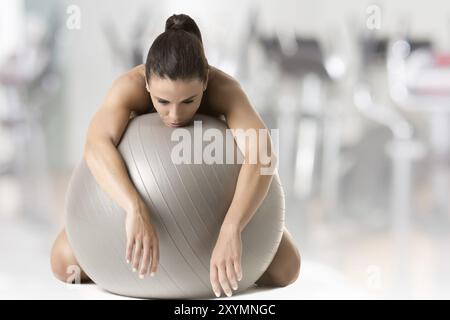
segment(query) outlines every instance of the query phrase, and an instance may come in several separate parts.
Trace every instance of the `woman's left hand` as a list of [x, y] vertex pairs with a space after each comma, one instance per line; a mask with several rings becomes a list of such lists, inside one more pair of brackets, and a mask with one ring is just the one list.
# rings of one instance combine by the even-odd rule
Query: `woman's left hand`
[[238, 281], [242, 280], [241, 258], [242, 244], [240, 231], [236, 226], [223, 224], [210, 260], [210, 281], [214, 292], [217, 297], [220, 297], [221, 289], [228, 296], [232, 295], [231, 287], [234, 291], [238, 289]]

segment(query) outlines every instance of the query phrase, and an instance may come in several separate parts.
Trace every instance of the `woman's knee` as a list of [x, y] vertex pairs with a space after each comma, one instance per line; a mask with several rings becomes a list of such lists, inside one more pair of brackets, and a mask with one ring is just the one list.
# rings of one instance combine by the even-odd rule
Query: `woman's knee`
[[274, 278], [274, 282], [278, 284], [279, 286], [284, 287], [289, 285], [295, 282], [298, 278], [300, 274], [301, 264], [301, 258], [300, 254], [297, 249], [296, 252], [291, 258], [291, 261], [284, 266], [277, 274], [272, 276]]
[[51, 268], [54, 275], [58, 280], [65, 282], [70, 282], [71, 276], [79, 267], [74, 256], [73, 255], [72, 250], [67, 240], [64, 229], [58, 236], [55, 241], [51, 250], [50, 259]]
[[294, 257], [293, 261], [294, 260], [291, 272], [292, 277], [291, 278], [292, 282], [291, 283], [295, 282], [298, 278], [300, 274], [301, 266], [301, 257], [300, 253], [297, 248]]

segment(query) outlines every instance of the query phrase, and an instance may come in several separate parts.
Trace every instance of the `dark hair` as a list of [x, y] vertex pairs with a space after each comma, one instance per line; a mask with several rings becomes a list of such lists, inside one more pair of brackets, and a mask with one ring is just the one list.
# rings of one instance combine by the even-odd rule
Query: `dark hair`
[[172, 80], [182, 79], [185, 80], [198, 78], [205, 82], [208, 68], [208, 63], [205, 55], [200, 31], [194, 20], [187, 15], [183, 14], [175, 14], [167, 19], [164, 32], [155, 39], [148, 52], [145, 69], [147, 80], [154, 74], [162, 78], [167, 77]]

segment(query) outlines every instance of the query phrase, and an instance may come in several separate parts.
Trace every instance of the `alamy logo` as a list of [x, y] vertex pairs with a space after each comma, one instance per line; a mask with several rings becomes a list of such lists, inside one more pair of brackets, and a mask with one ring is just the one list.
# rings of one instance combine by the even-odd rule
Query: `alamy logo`
[[66, 10], [66, 12], [68, 16], [66, 21], [66, 25], [67, 29], [72, 30], [77, 30], [81, 29], [81, 10], [79, 6], [77, 5], [69, 5]]
[[226, 129], [225, 133], [221, 130], [214, 128], [210, 128], [203, 130], [202, 121], [194, 121], [193, 137], [191, 131], [185, 128], [177, 128], [172, 132], [171, 139], [174, 142], [179, 142], [172, 148], [171, 155], [171, 159], [174, 164], [255, 164], [261, 165], [261, 175], [270, 175], [274, 173], [277, 166], [277, 160], [276, 156], [277, 152], [277, 143], [271, 143], [271, 138], [278, 143], [278, 129], [271, 129], [269, 134], [269, 129]]

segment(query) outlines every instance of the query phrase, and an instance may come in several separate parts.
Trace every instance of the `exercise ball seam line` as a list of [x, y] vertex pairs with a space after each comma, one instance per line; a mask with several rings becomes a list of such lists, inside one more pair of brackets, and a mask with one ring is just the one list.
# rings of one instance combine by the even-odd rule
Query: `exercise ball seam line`
[[[223, 181], [221, 181], [217, 175], [216, 168], [218, 167], [216, 166], [214, 167], [213, 167], [211, 171], [213, 172], [215, 177], [223, 192], [226, 194], [226, 190]], [[231, 204], [232, 198], [230, 202], [230, 203], [227, 204], [227, 213]], [[233, 183], [234, 187], [236, 187], [236, 182]], [[220, 224], [219, 228], [221, 226]], [[219, 167], [221, 167], [220, 165]]]
[[[224, 190], [223, 182], [221, 182], [218, 178], [215, 170], [214, 170], [217, 166], [214, 166], [213, 170], [215, 176], [219, 182], [219, 186], [220, 185], [222, 190]], [[250, 251], [246, 252], [246, 254], [254, 258], [253, 252]], [[209, 181], [208, 180], [203, 169], [203, 167], [201, 167], [203, 176], [205, 177], [205, 180]], [[167, 149], [170, 153], [170, 149], [168, 144], [166, 140], [166, 142]], [[231, 183], [235, 186], [236, 186], [237, 180], [236, 178], [236, 181], [234, 181]], [[266, 267], [260, 269], [262, 270], [260, 271], [264, 272], [266, 268]], [[193, 177], [195, 177], [191, 169], [190, 172]], [[208, 181], [208, 185], [211, 187], [211, 186]], [[266, 198], [266, 196], [263, 200], [263, 203]], [[242, 168], [240, 165], [239, 170]], [[222, 166], [218, 166], [221, 167], [221, 169], [223, 169]], [[192, 179], [195, 181], [196, 181], [196, 179]], [[208, 202], [206, 202], [208, 205], [209, 206]], [[227, 175], [225, 174], [225, 176], [229, 176]], [[227, 206], [229, 207], [229, 203]], [[178, 173], [178, 168], [177, 171]]]
[[[260, 261], [262, 262], [258, 272], [260, 277], [263, 273], [264, 273], [270, 263], [273, 259], [273, 249], [271, 253], [272, 258], [269, 260], [264, 260]], [[257, 261], [258, 259], [253, 253], [251, 250], [244, 250], [245, 245], [243, 245], [242, 251], [242, 255], [246, 255], [247, 259], [253, 259], [253, 261]], [[262, 201], [260, 206], [256, 209], [256, 213], [260, 213], [260, 209], [264, 206], [262, 204], [264, 203], [267, 197], [267, 193], [266, 195]], [[235, 143], [236, 148], [235, 149], [237, 153], [240, 153], [240, 149], [237, 146], [235, 140], [232, 141]], [[236, 187], [237, 182], [237, 178], [232, 184]], [[224, 177], [229, 178], [230, 174], [224, 174]], [[225, 166], [219, 166], [221, 171], [223, 171], [224, 167]], [[241, 164], [238, 169], [239, 171], [243, 168]], [[216, 172], [217, 171], [213, 170], [216, 176]], [[244, 259], [242, 256], [242, 261], [244, 261]], [[221, 180], [222, 184], [224, 183]]]
[[[213, 172], [216, 179], [218, 183], [221, 187], [222, 190], [225, 194], [226, 190], [224, 186], [223, 181], [221, 181], [217, 175], [216, 169], [214, 169], [217, 167], [214, 167], [213, 169], [212, 167], [212, 172]], [[236, 185], [235, 183], [234, 185]], [[228, 206], [229, 208], [229, 205]]]
[[[187, 166], [188, 169], [193, 179], [191, 180], [197, 185], [197, 189], [200, 190], [202, 190], [201, 189], [198, 184], [198, 182], [195, 175], [192, 171], [192, 167], [191, 166]], [[209, 209], [209, 212], [214, 212], [214, 208], [211, 207], [210, 204], [201, 191], [200, 194], [206, 205]], [[218, 228], [222, 227], [220, 223], [216, 223], [216, 220], [214, 215], [209, 215], [209, 217], [213, 217], [211, 219], [215, 224]]]
[[[148, 191], [138, 167], [136, 164], [134, 156], [132, 150], [133, 149], [130, 144], [130, 140], [128, 140], [128, 145], [130, 154], [132, 158], [136, 170], [142, 185], [142, 187], [147, 195], [147, 198], [150, 203], [155, 207], [155, 206], [149, 195]], [[167, 270], [163, 265], [161, 261], [160, 263], [161, 269], [163, 270], [166, 275], [167, 278], [172, 282], [175, 287], [179, 289], [179, 291], [183, 292], [183, 294], [184, 294], [188, 293], [182, 289], [177, 283], [170, 275], [170, 274]], [[158, 220], [159, 220], [162, 226], [163, 223], [161, 222], [162, 220], [161, 216], [160, 218], [157, 212], [153, 212], [153, 213]]]
[[[211, 189], [212, 190], [216, 191], [215, 190], [214, 188], [211, 188], [211, 183], [210, 185], [209, 180], [205, 173], [205, 171], [203, 167], [204, 166], [200, 166], [201, 171], [203, 175], [203, 176]], [[227, 206], [229, 208], [231, 204], [230, 202]], [[215, 170], [211, 170], [215, 173], [213, 174], [216, 175]], [[223, 189], [223, 185], [220, 183], [218, 183], [222, 186], [222, 190]], [[236, 189], [236, 183], [234, 183], [235, 188], [233, 189]], [[216, 198], [220, 198], [217, 196], [217, 192], [216, 194]], [[221, 223], [219, 227], [222, 225]], [[228, 208], [227, 211], [228, 213]]]
[[[140, 149], [140, 154], [144, 156], [150, 170], [148, 172], [152, 175], [152, 179], [160, 194], [163, 195], [157, 181], [156, 177], [153, 171], [153, 169], [148, 160], [147, 154], [143, 146], [141, 138], [141, 124], [142, 119], [136, 119], [138, 125], [135, 134], [138, 138], [133, 140], [139, 142], [135, 147]], [[156, 209], [153, 213], [154, 213], [157, 218], [159, 222], [164, 228], [172, 243], [175, 248], [180, 252], [180, 251], [166, 225], [163, 218]], [[136, 169], [138, 172], [139, 178], [145, 191], [147, 198], [154, 208], [157, 207], [151, 197], [146, 184], [142, 176], [141, 171], [136, 164]], [[175, 279], [171, 277], [171, 272], [170, 274], [165, 267], [164, 270], [167, 276], [179, 289], [183, 294], [188, 295], [188, 293], [179, 285]], [[135, 163], [133, 151], [130, 153], [133, 157], [133, 160]], [[184, 257], [183, 258], [188, 266], [189, 265]], [[151, 122], [149, 126], [151, 128], [153, 124]], [[131, 145], [129, 140], [130, 149], [132, 149]], [[153, 134], [151, 131], [150, 133], [152, 136]]]
[[[101, 206], [103, 207], [105, 211], [103, 212], [112, 212], [108, 209], [110, 208], [106, 208], [104, 203], [102, 202], [104, 201], [99, 201]], [[116, 252], [115, 256], [117, 256], [117, 252], [119, 251], [117, 247], [117, 246], [112, 247], [114, 248], [113, 252]], [[131, 271], [126, 268], [124, 268], [124, 266], [121, 262], [120, 264], [123, 270], [127, 270], [125, 271], [129, 272]], [[105, 248], [106, 246], [107, 245], [103, 242], [100, 243], [102, 243], [102, 247]], [[134, 282], [138, 284], [139, 287], [140, 285], [136, 280], [133, 276], [133, 278]], [[115, 280], [117, 278], [117, 274], [115, 274], [114, 277]], [[112, 246], [112, 243], [109, 243], [110, 246]]]
[[[73, 248], [74, 255], [76, 259], [77, 259], [81, 267], [80, 258], [79, 260], [80, 255], [79, 254], [77, 258], [77, 255], [75, 251], [78, 249]], [[90, 192], [85, 192], [87, 193], [87, 197], [86, 201], [92, 203], [91, 194]], [[90, 189], [86, 187], [86, 180], [82, 179], [82, 184], [86, 190]], [[85, 273], [91, 278], [90, 272], [87, 272], [86, 268], [84, 268]], [[79, 228], [79, 224], [78, 226], [77, 224], [73, 227], [78, 228]], [[70, 242], [70, 236], [68, 236], [69, 240], [69, 244]], [[76, 207], [78, 208], [78, 203]], [[85, 221], [88, 223], [89, 223], [89, 221]], [[89, 167], [86, 168], [89, 170]], [[69, 235], [69, 231], [67, 234]], [[78, 235], [78, 232], [77, 233]]]
[[[211, 171], [212, 171], [216, 180], [220, 186], [223, 192], [225, 193], [226, 191], [223, 181], [219, 179], [219, 177], [217, 175], [217, 168], [220, 167], [218, 168], [222, 169], [222, 166], [220, 165], [216, 166], [214, 166]], [[232, 184], [235, 186], [237, 181]], [[228, 176], [227, 174], [223, 174], [223, 176]], [[229, 208], [229, 205], [228, 206]]]
[[[201, 189], [198, 184], [198, 182], [195, 178], [195, 176], [193, 172], [192, 173], [192, 169], [189, 165], [188, 167], [188, 170], [192, 177], [194, 182], [197, 186], [198, 190], [202, 190]], [[200, 191], [199, 193], [203, 199], [209, 209], [210, 212], [213, 212], [214, 210], [206, 199], [202, 192]], [[220, 223], [217, 223], [215, 217], [213, 217], [210, 219], [214, 222], [215, 226], [220, 228]], [[211, 217], [211, 215], [208, 216]]]
[[[198, 218], [201, 222], [204, 228], [208, 233], [208, 234], [212, 235], [210, 231], [207, 227], [204, 220], [202, 218], [199, 213], [199, 209], [198, 208], [195, 204], [190, 194], [187, 189], [185, 184], [182, 178], [178, 169], [177, 165], [174, 164], [174, 167], [176, 171], [179, 178], [179, 180], [183, 186], [184, 190], [185, 190], [188, 197], [192, 205], [192, 207], [194, 207]], [[169, 147], [169, 145], [166, 141], [166, 146]]]
[[[270, 192], [267, 192], [262, 201], [256, 210], [256, 212], [255, 214], [261, 213], [260, 209], [265, 205], [263, 204], [267, 204], [267, 197], [269, 193]], [[261, 274], [268, 268], [267, 259], [266, 261], [262, 261], [261, 268], [259, 269]], [[249, 259], [251, 256], [253, 259], [257, 259], [256, 258], [251, 250], [247, 250], [245, 253]], [[237, 180], [232, 183], [235, 185], [236, 185], [237, 181]], [[237, 152], [240, 152], [240, 150], [241, 149], [237, 148]], [[242, 164], [239, 169], [239, 172], [242, 168]], [[274, 188], [269, 186], [269, 190]], [[270, 261], [273, 260], [273, 255]], [[284, 208], [281, 208], [283, 211], [284, 212]], [[271, 253], [272, 255], [274, 253], [272, 251]], [[266, 213], [267, 215], [268, 210], [265, 211], [267, 211]], [[243, 255], [244, 254], [244, 250], [241, 251], [243, 251]], [[271, 184], [273, 180], [274, 179], [272, 179]]]
[[[204, 285], [203, 281], [200, 276], [196, 273], [195, 269], [188, 261], [178, 246], [176, 242], [168, 230], [166, 224], [165, 224], [163, 219], [161, 217], [161, 225], [166, 229], [167, 235], [171, 238], [172, 242], [176, 248], [177, 248], [184, 260], [187, 265], [194, 273], [200, 279], [200, 283]], [[143, 144], [140, 144], [146, 161], [150, 170], [152, 173], [153, 177], [155, 177], [153, 170], [149, 163], [147, 155], [142, 145]], [[162, 195], [161, 189], [160, 188], [156, 180], [158, 179], [154, 179], [155, 181], [155, 185], [156, 185], [158, 189], [160, 194]], [[139, 130], [140, 126], [140, 122], [138, 122], [138, 135], [140, 139], [140, 134]], [[162, 196], [163, 199], [166, 207], [170, 210], [164, 198], [164, 196]], [[145, 188], [147, 194], [150, 199], [150, 197], [147, 188]], [[173, 220], [173, 215], [171, 215], [171, 216]], [[176, 222], [175, 220], [175, 224], [177, 224]], [[201, 262], [200, 260], [200, 264], [202, 264]]]
[[204, 228], [207, 232], [208, 234], [212, 236], [211, 232], [210, 231], [206, 226], [205, 222], [201, 217], [199, 213], [199, 209], [198, 208], [193, 201], [191, 196], [187, 189], [185, 184], [181, 178], [181, 174], [180, 176], [179, 171], [176, 167], [176, 165], [174, 166], [180, 181], [183, 186], [184, 190], [185, 190], [188, 197], [192, 205], [195, 209], [196, 214], [198, 218], [201, 222]]
[[[178, 231], [177, 233], [181, 235], [183, 240], [183, 244], [192, 252], [200, 266], [204, 268], [204, 270], [208, 272], [209, 268], [205, 266], [202, 261], [197, 254], [195, 250], [191, 246], [189, 241], [187, 241], [186, 235], [175, 217], [176, 217], [167, 202], [159, 186], [158, 187], [160, 192], [166, 206], [169, 210], [171, 214], [170, 215]], [[168, 187], [172, 190], [172, 192], [177, 200], [179, 207], [183, 213], [191, 228], [191, 230], [195, 231], [195, 229], [182, 208], [178, 195], [174, 192], [170, 183], [168, 183]], [[167, 182], [171, 182], [169, 178], [159, 155], [159, 153], [155, 153], [156, 157], [161, 168], [163, 169], [161, 174]], [[201, 283], [205, 284], [205, 288], [209, 289], [209, 283], [207, 284], [204, 282], [201, 276], [197, 274], [196, 270], [186, 258], [182, 255], [188, 266], [190, 266], [199, 279]], [[152, 135], [154, 135], [154, 127], [150, 125], [150, 130]], [[205, 246], [206, 252], [210, 253], [208, 249]], [[195, 237], [199, 240], [197, 233]], [[148, 162], [148, 159], [146, 154], [146, 158]], [[176, 243], [175, 241], [172, 242]]]
[[[112, 206], [106, 207], [104, 202], [103, 201], [99, 201], [100, 205], [104, 208], [104, 212], [106, 212], [107, 216], [112, 214], [110, 212], [114, 212], [114, 208], [110, 208]], [[131, 277], [136, 286], [142, 290], [144, 288], [143, 285], [142, 281], [139, 281], [133, 274]], [[124, 257], [122, 257], [117, 253], [120, 251], [117, 246], [114, 246], [114, 248], [113, 252], [116, 252], [115, 256], [118, 257], [119, 261]], [[122, 263], [120, 263], [122, 270], [125, 270], [125, 274], [127, 272], [132, 272]], [[106, 194], [105, 194], [110, 200], [114, 200]], [[115, 202], [113, 201], [109, 204], [111, 205]], [[117, 275], [115, 275], [115, 280], [117, 277]], [[110, 245], [112, 245], [111, 242]]]
[[[94, 207], [96, 206], [92, 204], [96, 203], [94, 202], [92, 198], [92, 193], [90, 192], [89, 191], [87, 196], [88, 200], [91, 204], [91, 208]], [[102, 248], [105, 249], [105, 244], [102, 242], [100, 242]], [[117, 273], [114, 273], [114, 278], [117, 278]], [[98, 201], [102, 204], [99, 204], [103, 206], [103, 201]], [[89, 167], [86, 169], [90, 170]], [[88, 273], [86, 272], [86, 268], [85, 271], [87, 275]], [[94, 181], [95, 183], [97, 182], [95, 181]], [[117, 251], [116, 249], [115, 252]], [[91, 276], [90, 277], [92, 280]], [[107, 194], [106, 196], [108, 196]], [[108, 212], [107, 210], [106, 212]], [[92, 212], [91, 213], [92, 215]], [[106, 250], [105, 251], [106, 253]]]
[[212, 188], [208, 178], [205, 173], [203, 166], [200, 166], [200, 169], [203, 176], [211, 191], [212, 190], [214, 189]]
[[[160, 192], [166, 206], [170, 212], [173, 220], [174, 220], [175, 224], [181, 232], [180, 232], [187, 246], [192, 252], [196, 258], [200, 263], [200, 265], [204, 267], [207, 272], [209, 272], [209, 267], [206, 267], [198, 256], [195, 250], [192, 248], [185, 235], [182, 228], [180, 228], [178, 223], [174, 216], [174, 215], [167, 202], [159, 186], [158, 186], [159, 192]], [[200, 280], [200, 282], [204, 284], [206, 288], [209, 288], [209, 284], [204, 283], [202, 278], [196, 271], [193, 267], [186, 259], [183, 254], [182, 255], [186, 262], [191, 268]], [[156, 157], [161, 167], [164, 168], [158, 153], [155, 152]], [[148, 161], [147, 154], [144, 149], [144, 155], [147, 162], [150, 168], [151, 167]], [[138, 129], [139, 141], [141, 141], [140, 138], [140, 121], [138, 124]], [[177, 196], [175, 192], [174, 194], [176, 199], [181, 208], [181, 205]], [[152, 126], [149, 126], [151, 134], [154, 135], [153, 128]], [[167, 175], [163, 169], [166, 180], [169, 182]], [[196, 231], [195, 230], [190, 223], [192, 230]], [[169, 187], [173, 190], [170, 185], [170, 183], [168, 183]], [[155, 181], [156, 185], [158, 185], [156, 179]], [[196, 234], [197, 238], [198, 240], [198, 236]]]
[[[137, 172], [140, 179], [143, 187], [147, 195], [147, 199], [152, 203], [153, 203], [150, 196], [146, 186], [142, 178], [139, 168], [136, 163], [133, 151], [133, 149], [130, 144], [130, 139], [128, 139], [128, 145], [129, 153], [132, 159]], [[163, 265], [160, 261], [160, 266], [164, 271], [167, 276], [167, 278], [171, 280], [171, 281], [183, 294], [187, 294], [178, 284], [175, 280], [171, 277], [169, 272], [167, 272], [166, 267], [165, 269]], [[164, 225], [162, 221], [162, 218], [160, 218], [158, 213], [154, 212], [155, 216], [157, 216], [160, 221], [161, 225]], [[141, 144], [140, 146], [143, 151], [143, 148]], [[138, 133], [138, 137], [140, 137], [139, 132]], [[140, 124], [139, 120], [137, 124]], [[168, 231], [167, 229], [166, 227], [166, 231]], [[154, 203], [153, 206], [155, 207]], [[152, 174], [154, 177], [153, 173]]]
[[[237, 160], [239, 157], [239, 153], [241, 153], [239, 148], [234, 137], [231, 132], [231, 134], [233, 139], [234, 151], [236, 152], [233, 152], [233, 161]], [[230, 129], [227, 123], [223, 121], [220, 120], [220, 122], [224, 124], [226, 128], [226, 129]], [[225, 179], [228, 179], [229, 175], [225, 174], [223, 174], [223, 177], [225, 177]], [[222, 170], [223, 172], [224, 167], [220, 166], [220, 170]], [[239, 170], [240, 170], [242, 166], [240, 163], [240, 167]], [[236, 183], [237, 182], [233, 183], [236, 184]]]
[[[189, 172], [192, 178], [192, 180], [196, 185], [198, 190], [202, 190], [201, 189], [198, 184], [198, 182], [195, 176], [192, 171], [192, 167], [191, 166], [187, 166]], [[208, 212], [213, 212], [214, 209], [213, 209], [208, 201], [205, 197], [202, 192], [199, 192], [200, 195], [203, 200], [204, 204], [209, 208]], [[220, 226], [216, 221], [215, 216], [208, 215], [209, 220], [216, 226], [220, 228]]]
[[[184, 261], [186, 266], [190, 268], [195, 273], [194, 269], [193, 268], [189, 262], [184, 256], [181, 252], [182, 252], [178, 246], [177, 247], [177, 242], [172, 236], [164, 222], [163, 218], [158, 216], [159, 219], [161, 224], [165, 229], [167, 234], [171, 240], [172, 245], [175, 247]], [[149, 165], [148, 157], [141, 143], [140, 146], [142, 153], [145, 157], [152, 176], [153, 176], [153, 180], [156, 187], [161, 195], [163, 194], [161, 190], [156, 181], [155, 174], [154, 174], [152, 166]], [[163, 196], [161, 196], [166, 207], [170, 210]], [[175, 220], [172, 215], [170, 215], [171, 220]], [[148, 194], [148, 190], [145, 186], [146, 193]], [[143, 180], [142, 175], [139, 176], [141, 176], [141, 180]], [[201, 260], [199, 264], [203, 267], [201, 263]], [[177, 226], [176, 225], [177, 229], [181, 229]]]
[[[160, 157], [159, 158], [159, 153], [156, 153], [156, 155], [160, 164], [161, 168], [163, 168], [162, 173], [163, 171], [164, 175], [167, 182], [169, 182], [167, 185], [171, 190], [174, 195], [181, 210], [184, 216], [189, 223], [194, 234], [198, 241], [199, 242], [203, 244], [200, 240], [196, 231], [189, 218], [186, 214], [184, 209], [180, 202], [180, 200], [176, 192], [175, 193], [170, 182], [171, 182], [167, 174], [167, 171], [163, 164]], [[206, 270], [209, 270], [209, 268], [205, 266], [202, 262], [202, 261], [198, 256], [195, 251], [190, 245], [188, 241], [186, 241], [186, 242], [191, 249], [194, 254]], [[182, 228], [181, 227], [179, 228], [183, 234], [185, 240], [187, 240], [184, 233]], [[203, 247], [207, 253], [209, 251], [207, 247]], [[153, 129], [151, 128], [150, 127], [151, 134], [154, 135]], [[174, 219], [178, 227], [177, 219]], [[171, 212], [173, 211], [171, 210], [170, 210], [169, 206], [167, 206]], [[167, 143], [165, 147], [168, 147]], [[183, 183], [181, 179], [179, 180]], [[201, 219], [200, 220], [203, 222]]]
[[[213, 171], [215, 177], [224, 192], [225, 192], [224, 183], [223, 181], [218, 178], [216, 169], [220, 170], [220, 171], [224, 172], [224, 167], [223, 165], [219, 165], [214, 167], [212, 171]], [[233, 140], [234, 150], [238, 153], [240, 152], [233, 135]], [[233, 186], [234, 186], [234, 190], [236, 189], [237, 181], [239, 174], [239, 172], [236, 179], [237, 180], [231, 181]], [[223, 177], [229, 181], [230, 174], [229, 176], [226, 172], [222, 174]], [[217, 122], [219, 122], [224, 125], [228, 129], [229, 129], [228, 125], [224, 122], [220, 120]], [[230, 203], [227, 205], [228, 209], [231, 204], [235, 192], [234, 191]], [[236, 153], [233, 153], [233, 161], [235, 158]], [[240, 172], [240, 171], [242, 167], [240, 164], [239, 167], [238, 171]], [[225, 149], [225, 158], [227, 153]]]
[[[276, 247], [274, 248], [270, 251], [271, 255], [270, 259], [263, 260], [263, 263], [261, 264], [260, 273], [260, 277], [266, 271], [274, 257], [281, 241], [282, 236], [284, 227], [285, 215], [285, 210], [284, 208], [280, 208], [282, 213], [281, 217], [282, 218], [277, 221], [282, 221], [280, 235], [278, 236], [277, 243]], [[261, 212], [260, 209], [266, 206], [266, 210], [262, 210], [267, 214], [269, 213], [267, 212], [272, 212], [272, 210], [267, 210], [267, 197], [271, 194], [270, 192], [273, 188], [277, 188], [272, 186], [273, 180], [277, 180], [276, 179], [272, 179], [270, 183], [269, 188], [265, 196], [260, 205], [255, 213], [254, 217]], [[253, 257], [256, 257], [251, 253], [249, 254]], [[284, 199], [282, 199], [282, 200], [284, 204]], [[250, 222], [254, 219], [252, 217], [252, 219]]]
[[[210, 182], [208, 178], [202, 165], [201, 164], [200, 169], [201, 173], [203, 177], [206, 182], [206, 183], [209, 187], [209, 189], [215, 191], [214, 187], [213, 189]], [[219, 195], [218, 197], [217, 192], [214, 192], [214, 199], [212, 199], [214, 202], [218, 200], [216, 199], [219, 199]]]
[[[80, 261], [79, 258], [79, 254], [77, 258], [76, 249], [73, 247], [72, 242], [73, 244], [71, 233], [67, 227], [68, 225], [68, 212], [67, 207], [69, 203], [69, 195], [71, 194], [71, 190], [73, 187], [74, 182], [76, 177], [77, 168], [83, 164], [78, 164], [73, 171], [68, 188], [66, 196], [65, 207], [66, 215], [65, 222], [66, 228], [66, 232], [68, 239], [69, 243], [73, 249], [73, 251], [74, 255], [78, 262]], [[87, 191], [86, 185], [86, 181], [83, 179], [81, 179], [83, 188]], [[88, 220], [82, 219], [86, 222], [88, 222]], [[79, 227], [75, 224], [75, 228]]]
[[[223, 181], [222, 181], [217, 177], [217, 173], [216, 170], [213, 170], [215, 176], [220, 183], [223, 189]], [[224, 173], [222, 175], [226, 180], [230, 181], [229, 177], [231, 175]], [[221, 171], [224, 172], [224, 166], [222, 165], [218, 165], [220, 166], [214, 167]], [[237, 178], [236, 181], [232, 181], [232, 183], [235, 187], [236, 186]], [[239, 171], [241, 168], [242, 167], [239, 167]], [[226, 165], [228, 165], [227, 163]]]
[[215, 169], [215, 167], [210, 168], [212, 169], [211, 171], [213, 172], [215, 179], [220, 186], [222, 190], [222, 192], [224, 192], [225, 194], [225, 189], [223, 185], [223, 182], [218, 178], [217, 173]]
[[[138, 172], [138, 174], [141, 179], [142, 180], [138, 167], [136, 163], [132, 148], [130, 144], [130, 139], [127, 140], [127, 145], [129, 153], [131, 157], [132, 163]], [[168, 275], [168, 273], [163, 266], [161, 262], [160, 265], [161, 268], [167, 276], [170, 280], [170, 278]], [[161, 280], [157, 277], [154, 279], [157, 280], [159, 284], [161, 284]], [[172, 281], [177, 288], [180, 289], [177, 284]], [[161, 285], [158, 287], [162, 287]], [[129, 168], [126, 169], [130, 170]]]
[[[111, 210], [104, 205], [106, 204], [102, 201], [99, 201], [99, 205], [103, 207], [105, 212], [107, 213], [107, 216], [111, 214]], [[120, 263], [122, 270], [126, 270], [126, 272], [130, 272], [131, 271], [127, 269], [123, 263]], [[135, 284], [136, 282], [137, 286], [142, 288], [140, 285], [140, 284], [135, 277], [132, 277]], [[115, 245], [114, 248], [113, 252], [115, 252], [116, 253], [115, 256], [117, 256], [118, 249]], [[93, 200], [90, 193], [90, 195], [89, 198], [91, 202], [91, 204], [94, 204]], [[119, 278], [121, 277], [117, 277], [117, 271], [112, 278], [115, 279]], [[103, 242], [101, 242], [103, 248], [106, 248], [106, 244]], [[112, 200], [109, 196], [109, 195], [106, 194], [104, 195]], [[111, 245], [111, 244], [112, 243], [108, 244]]]
[[[69, 195], [72, 193], [70, 192], [73, 187], [74, 180], [76, 169], [76, 167], [75, 166], [75, 170], [73, 170], [66, 194], [65, 205], [65, 226], [69, 225], [68, 224], [68, 212], [67, 208], [69, 201]], [[68, 239], [70, 245], [72, 243], [71, 239], [71, 235], [70, 237], [67, 226], [66, 228], [66, 232]], [[75, 250], [73, 250], [74, 252], [74, 256], [77, 258], [75, 254]], [[73, 248], [72, 244], [71, 247]], [[82, 182], [85, 183], [85, 181]]]

